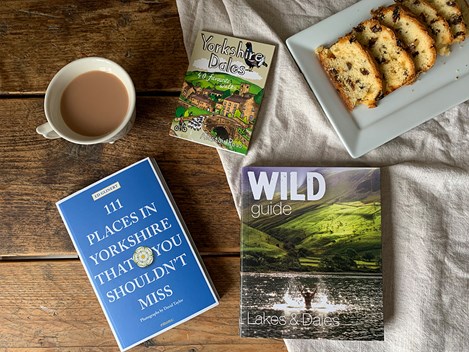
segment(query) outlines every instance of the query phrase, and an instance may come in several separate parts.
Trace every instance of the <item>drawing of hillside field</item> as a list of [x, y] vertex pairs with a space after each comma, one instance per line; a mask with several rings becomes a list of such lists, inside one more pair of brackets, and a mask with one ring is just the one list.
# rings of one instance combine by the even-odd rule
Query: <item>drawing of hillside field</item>
[[172, 124], [172, 133], [179, 137], [241, 153], [246, 154], [264, 91], [261, 87], [240, 78], [225, 73], [194, 71], [187, 71], [179, 99], [179, 105], [176, 110], [176, 116]]
[[[381, 206], [379, 190], [379, 172], [371, 169], [366, 172], [343, 169], [342, 171], [326, 171], [325, 176], [328, 190], [322, 200], [313, 202], [279, 201], [278, 195], [271, 201], [247, 199], [243, 204], [247, 205], [243, 210], [242, 237], [242, 252], [243, 272], [296, 271], [338, 273], [342, 272], [381, 273]], [[290, 215], [272, 215], [272, 204], [290, 205], [292, 210]], [[250, 197], [248, 190], [244, 190], [243, 197]]]

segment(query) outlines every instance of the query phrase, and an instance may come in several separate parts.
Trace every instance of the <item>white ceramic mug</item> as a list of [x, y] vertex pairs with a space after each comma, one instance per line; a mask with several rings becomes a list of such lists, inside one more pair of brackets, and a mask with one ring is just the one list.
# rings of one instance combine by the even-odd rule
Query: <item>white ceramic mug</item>
[[[135, 107], [136, 97], [135, 88], [131, 79], [127, 72], [118, 64], [108, 59], [97, 57], [88, 57], [73, 61], [62, 68], [52, 79], [46, 91], [44, 103], [44, 110], [48, 122], [41, 125], [36, 128], [36, 132], [49, 139], [62, 138], [77, 144], [87, 144], [112, 143], [127, 134], [132, 127], [135, 117]], [[129, 100], [128, 108], [124, 118], [120, 125], [114, 130], [102, 136], [95, 137], [78, 134], [68, 127], [63, 118], [61, 112], [61, 103], [62, 93], [71, 81], [80, 75], [92, 71], [101, 71], [115, 75], [125, 85]]]

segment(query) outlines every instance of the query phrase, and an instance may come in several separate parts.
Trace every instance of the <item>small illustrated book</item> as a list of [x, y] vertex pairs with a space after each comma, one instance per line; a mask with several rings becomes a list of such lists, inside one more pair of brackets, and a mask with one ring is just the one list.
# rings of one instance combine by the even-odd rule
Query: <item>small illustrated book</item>
[[382, 277], [381, 222], [380, 170], [376, 168], [304, 167], [244, 167], [242, 173], [241, 285], [240, 336], [247, 337], [302, 339], [366, 340], [384, 340]]
[[173, 121], [171, 125], [170, 135], [214, 147], [246, 155], [249, 146], [261, 103], [264, 95], [264, 89], [271, 66], [275, 47], [271, 45], [209, 32], [203, 31], [197, 35], [188, 70], [185, 76], [184, 81]]
[[124, 351], [196, 316], [218, 304], [218, 297], [158, 167], [153, 159], [147, 158], [125, 168], [57, 202], [57, 206], [89, 279], [121, 350]]

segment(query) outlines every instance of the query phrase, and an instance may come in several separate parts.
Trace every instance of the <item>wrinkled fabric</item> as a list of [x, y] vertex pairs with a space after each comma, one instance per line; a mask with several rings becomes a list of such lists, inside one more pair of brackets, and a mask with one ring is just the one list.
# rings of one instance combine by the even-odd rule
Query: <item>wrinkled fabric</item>
[[[284, 1], [280, 0], [177, 0], [185, 44], [189, 57], [198, 31], [205, 30], [277, 45], [276, 50], [258, 119], [247, 157], [219, 150], [219, 153], [238, 213], [241, 201], [240, 184], [241, 167], [249, 165], [278, 166], [380, 166], [382, 174], [382, 213], [385, 341], [284, 340], [290, 352], [310, 351], [406, 351], [446, 351], [450, 352], [469, 351], [469, 156], [469, 102], [461, 104], [357, 159], [350, 157], [327, 119], [323, 114], [314, 96], [288, 51], [285, 41], [288, 37], [353, 4], [354, 0], [315, 1], [311, 0]], [[200, 146], [202, 154], [206, 147]]]

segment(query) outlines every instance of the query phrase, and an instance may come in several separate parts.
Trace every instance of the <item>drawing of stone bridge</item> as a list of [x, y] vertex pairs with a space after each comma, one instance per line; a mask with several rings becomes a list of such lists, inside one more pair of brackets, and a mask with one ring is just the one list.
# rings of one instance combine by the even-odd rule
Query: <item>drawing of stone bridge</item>
[[234, 118], [227, 117], [220, 115], [214, 115], [205, 117], [203, 124], [203, 130], [210, 136], [212, 131], [215, 131], [220, 139], [226, 140], [230, 138], [234, 139], [238, 139], [244, 143], [248, 143], [246, 137], [239, 133], [238, 128], [241, 128], [244, 132], [244, 129], [248, 126], [240, 121]]

